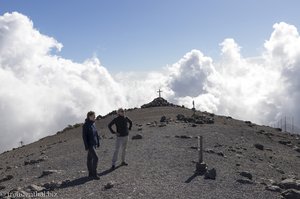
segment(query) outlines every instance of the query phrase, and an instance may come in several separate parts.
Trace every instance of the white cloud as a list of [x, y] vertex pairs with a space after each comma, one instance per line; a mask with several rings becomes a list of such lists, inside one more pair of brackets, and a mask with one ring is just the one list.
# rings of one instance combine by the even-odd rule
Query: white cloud
[[[169, 87], [173, 89], [175, 93], [174, 99], [190, 108], [192, 104], [192, 100], [195, 100], [197, 107], [203, 110], [214, 112], [220, 114], [230, 115], [240, 119], [251, 120], [263, 124], [268, 124], [278, 120], [285, 115], [295, 118], [295, 123], [299, 125], [300, 119], [300, 109], [297, 103], [300, 99], [300, 79], [298, 78], [300, 74], [300, 38], [297, 30], [295, 26], [281, 22], [273, 26], [274, 30], [269, 39], [264, 43], [265, 49], [260, 56], [253, 58], [244, 58], [240, 52], [241, 47], [231, 38], [226, 39], [220, 44], [221, 48], [221, 59], [218, 63], [213, 63], [212, 58], [206, 57], [199, 51], [193, 50], [172, 66], [171, 78]], [[201, 62], [203, 59], [211, 61], [205, 62]]]
[[208, 88], [207, 87], [209, 83], [211, 76], [215, 74], [215, 70], [212, 63], [212, 59], [203, 55], [200, 51], [196, 50], [192, 50], [192, 51], [188, 53], [181, 59], [176, 63], [169, 67], [169, 84], [170, 88], [174, 91], [176, 97], [183, 97], [188, 96], [195, 97], [199, 95], [199, 93], [206, 93]]
[[41, 34], [33, 27], [33, 23], [25, 16], [18, 13], [7, 13], [0, 17], [0, 80], [1, 84], [0, 91], [0, 111], [2, 115], [0, 119], [1, 136], [0, 151], [16, 145], [21, 140], [27, 143], [59, 130], [66, 126], [75, 122], [83, 121], [85, 113], [90, 110], [96, 110], [100, 115], [109, 112], [119, 106], [126, 103], [126, 98], [120, 85], [112, 77], [106, 69], [102, 66], [97, 58], [91, 58], [81, 64], [72, 62], [71, 60], [64, 59], [51, 54], [52, 49], [60, 50], [62, 45], [52, 38]]
[[199, 50], [192, 50], [171, 66], [167, 66], [160, 71], [147, 73], [133, 72], [119, 73], [112, 76], [96, 57], [88, 59], [83, 63], [76, 63], [58, 56], [52, 52], [61, 50], [62, 45], [53, 38], [42, 34], [34, 28], [32, 21], [22, 14], [15, 13], [7, 13], [0, 17], [0, 116], [0, 152], [15, 146], [21, 141], [28, 143], [55, 132], [70, 124], [83, 120], [86, 112], [93, 109], [99, 114], [104, 114], [119, 107], [137, 107], [152, 100], [157, 95], [156, 91], [159, 87], [164, 91], [163, 96], [173, 102], [191, 107], [193, 99], [199, 109], [232, 116], [265, 124], [274, 121], [284, 114], [294, 115], [296, 124], [300, 122], [300, 109], [297, 103], [300, 99], [300, 47], [300, 38], [296, 27], [285, 23], [275, 24], [273, 32], [268, 40], [264, 43], [265, 49], [261, 55], [255, 58], [244, 58], [240, 51], [241, 47], [232, 39], [225, 39], [221, 44], [221, 60], [215, 63], [212, 58], [205, 55]]

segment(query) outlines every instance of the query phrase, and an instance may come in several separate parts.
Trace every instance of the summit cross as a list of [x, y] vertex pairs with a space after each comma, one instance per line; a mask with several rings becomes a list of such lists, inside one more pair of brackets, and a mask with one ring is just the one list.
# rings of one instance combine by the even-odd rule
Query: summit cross
[[164, 92], [160, 90], [162, 89], [160, 89], [157, 91], [159, 94], [160, 99], [161, 97], [161, 92]]

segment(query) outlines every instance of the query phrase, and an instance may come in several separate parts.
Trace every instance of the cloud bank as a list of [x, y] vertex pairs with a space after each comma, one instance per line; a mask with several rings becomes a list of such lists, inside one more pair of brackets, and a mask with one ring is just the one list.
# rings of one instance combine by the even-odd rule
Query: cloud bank
[[42, 34], [33, 26], [33, 22], [27, 17], [17, 12], [7, 13], [0, 17], [0, 117], [0, 152], [17, 146], [20, 141], [28, 143], [60, 130], [69, 124], [83, 121], [86, 112], [93, 109], [99, 114], [104, 114], [119, 107], [137, 107], [148, 102], [157, 96], [156, 89], [162, 88], [164, 97], [173, 102], [190, 107], [194, 99], [198, 109], [225, 115], [230, 115], [236, 118], [254, 121], [263, 124], [269, 124], [279, 119], [284, 115], [294, 116], [295, 124], [300, 123], [300, 109], [297, 103], [300, 99], [300, 38], [296, 27], [283, 22], [274, 24], [274, 30], [264, 44], [264, 49], [260, 56], [247, 58], [242, 56], [240, 51], [241, 47], [231, 38], [227, 38], [220, 44], [221, 52], [220, 59], [216, 62], [199, 50], [194, 49], [187, 53], [177, 62], [164, 68], [160, 71], [155, 71], [148, 73], [126, 72], [112, 75], [100, 62], [98, 58], [94, 57], [88, 59], [82, 64], [57, 56], [63, 45], [51, 37]]

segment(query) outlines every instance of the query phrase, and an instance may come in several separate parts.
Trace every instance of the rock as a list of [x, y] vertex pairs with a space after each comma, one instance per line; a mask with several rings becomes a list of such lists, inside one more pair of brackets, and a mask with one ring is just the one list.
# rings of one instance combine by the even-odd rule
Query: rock
[[272, 151], [272, 149], [271, 148], [267, 148], [264, 150], [268, 151]]
[[106, 190], [110, 189], [114, 187], [114, 182], [111, 182], [107, 183], [104, 187], [105, 191]]
[[162, 116], [160, 120], [160, 122], [167, 122], [167, 120], [166, 116]]
[[217, 142], [214, 146], [215, 148], [220, 147], [224, 146], [222, 145], [218, 143]]
[[287, 145], [291, 144], [291, 141], [286, 141], [280, 140], [282, 141], [278, 141], [278, 143], [285, 145]]
[[204, 179], [210, 179], [215, 180], [216, 178], [216, 169], [214, 168], [211, 169], [206, 171], [205, 176], [204, 174]]
[[266, 186], [275, 185], [273, 186], [278, 186], [278, 183], [277, 185], [273, 179], [270, 179], [260, 178], [261, 182], [259, 183]]
[[142, 135], [138, 134], [133, 136], [132, 135], [132, 140], [142, 139], [143, 138]]
[[41, 173], [43, 174], [39, 177], [41, 178], [48, 175], [55, 173], [61, 173], [61, 171], [55, 170], [45, 170]]
[[291, 190], [287, 190], [285, 191], [281, 194], [283, 198], [288, 199], [299, 199], [300, 197], [300, 191], [295, 190], [293, 189], [289, 189]]
[[168, 101], [161, 97], [157, 97], [159, 98], [156, 98], [151, 102], [147, 104], [142, 105], [141, 108], [159, 107], [165, 106], [180, 107], [178, 106], [173, 104], [168, 102]]
[[269, 185], [265, 187], [266, 190], [274, 192], [281, 192], [281, 191], [280, 187], [273, 185]]
[[177, 135], [174, 137], [184, 139], [192, 139], [194, 137], [190, 136], [184, 135], [179, 136]]
[[244, 171], [239, 173], [240, 175], [249, 179], [252, 180], [253, 177], [251, 173], [249, 172]]
[[6, 187], [2, 185], [0, 185], [0, 190], [4, 190]]
[[299, 149], [298, 147], [294, 149], [295, 151], [300, 153], [300, 147]]
[[216, 154], [223, 157], [226, 157], [223, 152], [217, 152]]
[[11, 180], [12, 178], [13, 180], [13, 176], [11, 175], [7, 175], [7, 176], [0, 180], [0, 183]]
[[214, 154], [216, 152], [212, 149], [205, 149], [205, 152]]
[[185, 119], [185, 116], [181, 114], [179, 114], [176, 116], [177, 120], [182, 121]]
[[43, 187], [33, 184], [30, 185], [26, 188], [28, 189], [32, 192], [40, 192], [44, 190], [44, 187]]
[[24, 165], [26, 166], [27, 165], [31, 165], [36, 164], [42, 162], [46, 160], [46, 157], [41, 157], [43, 158], [40, 158], [36, 160], [31, 160], [27, 161], [29, 160], [24, 161]]
[[201, 175], [206, 173], [207, 169], [207, 167], [206, 163], [202, 162], [202, 163], [197, 162], [196, 165], [196, 173], [201, 174]]
[[276, 168], [276, 171], [282, 174], [284, 174], [286, 173], [282, 170], [278, 168]]
[[255, 132], [259, 134], [264, 134], [265, 131], [264, 130], [260, 130], [260, 131]]
[[140, 127], [139, 129], [138, 127], [138, 131], [142, 131], [144, 129]]
[[208, 124], [214, 124], [214, 119], [212, 118], [208, 118], [206, 122]]
[[269, 132], [266, 132], [265, 135], [270, 138], [273, 136], [274, 136], [274, 134]]
[[205, 149], [206, 154], [207, 153], [216, 154], [223, 157], [226, 157], [223, 152], [216, 152], [212, 149]]
[[197, 127], [197, 124], [192, 124], [192, 127]]
[[261, 144], [254, 144], [255, 147], [260, 150], [264, 150], [264, 146]]
[[252, 181], [248, 179], [239, 179], [236, 181], [242, 184], [253, 184], [253, 181]]
[[163, 127], [168, 126], [164, 123], [161, 123], [161, 125], [160, 123], [158, 127]]
[[285, 189], [293, 189], [300, 190], [300, 180], [297, 180], [289, 178], [290, 179], [286, 179], [282, 181], [278, 184], [280, 188]]
[[204, 124], [206, 123], [202, 120], [195, 120], [194, 122], [196, 123], [192, 125], [199, 124]]
[[202, 115], [194, 115], [191, 117], [185, 117], [184, 115], [180, 114], [179, 114], [175, 117], [177, 117], [177, 120], [186, 122], [186, 123], [203, 124], [213, 124], [214, 122], [214, 118], [208, 117], [210, 116]]

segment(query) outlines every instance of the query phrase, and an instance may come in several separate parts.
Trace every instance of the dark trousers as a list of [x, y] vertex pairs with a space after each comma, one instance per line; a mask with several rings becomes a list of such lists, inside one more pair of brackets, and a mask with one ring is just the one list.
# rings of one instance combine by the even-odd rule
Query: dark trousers
[[89, 147], [88, 151], [87, 160], [87, 167], [89, 172], [89, 176], [95, 176], [97, 175], [97, 171], [98, 157], [95, 150], [95, 147]]

